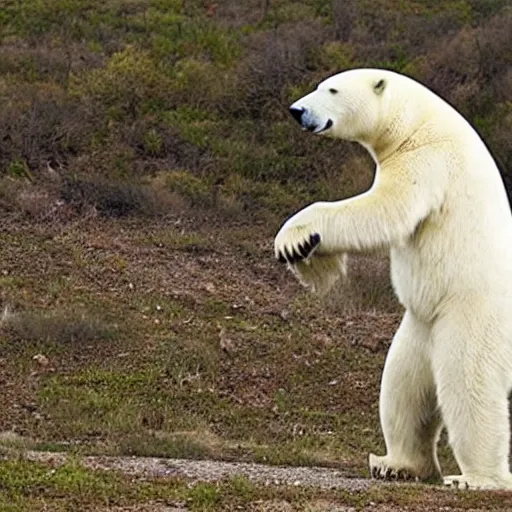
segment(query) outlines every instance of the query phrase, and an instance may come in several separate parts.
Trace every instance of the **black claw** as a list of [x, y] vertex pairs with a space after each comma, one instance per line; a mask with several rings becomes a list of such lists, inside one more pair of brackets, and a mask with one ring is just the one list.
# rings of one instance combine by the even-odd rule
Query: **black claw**
[[385, 476], [386, 480], [389, 480], [391, 476], [392, 472], [392, 471], [389, 467], [386, 471]]
[[312, 247], [313, 248], [320, 243], [320, 235], [317, 233], [315, 233], [311, 235], [309, 240], [310, 244]]
[[284, 248], [284, 252], [280, 251], [277, 258], [280, 263], [288, 263], [292, 264], [300, 261], [307, 258], [311, 253], [311, 252], [320, 242], [320, 235], [317, 233], [313, 233], [315, 234], [310, 235], [309, 240], [303, 242], [299, 244], [297, 249], [294, 248], [293, 247], [291, 253], [288, 248]]
[[288, 262], [289, 263], [294, 263], [295, 261], [295, 259], [292, 252], [292, 254], [290, 254], [287, 247], [285, 250], [286, 259]]
[[303, 256], [295, 251], [293, 253], [294, 261], [297, 262], [301, 261], [305, 258]]
[[371, 477], [373, 478], [377, 478], [378, 474], [377, 476], [378, 471], [377, 467], [372, 467], [371, 470]]
[[301, 244], [299, 244], [298, 248], [302, 257], [305, 258], [307, 258], [309, 251], [306, 247]]

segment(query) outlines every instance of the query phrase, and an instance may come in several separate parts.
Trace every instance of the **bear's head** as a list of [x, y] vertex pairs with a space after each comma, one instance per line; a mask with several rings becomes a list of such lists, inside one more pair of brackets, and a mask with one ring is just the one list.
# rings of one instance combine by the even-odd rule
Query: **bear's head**
[[[417, 106], [421, 109], [421, 101], [410, 102], [411, 97], [418, 101], [418, 93], [422, 96], [420, 84], [404, 76], [391, 71], [379, 69], [353, 69], [332, 76], [319, 84], [317, 89], [293, 103], [290, 107], [290, 113], [300, 124], [304, 130], [331, 137], [360, 142], [371, 146], [384, 135], [389, 135], [389, 130], [402, 132], [403, 124], [420, 113]], [[410, 94], [411, 87], [415, 91]]]

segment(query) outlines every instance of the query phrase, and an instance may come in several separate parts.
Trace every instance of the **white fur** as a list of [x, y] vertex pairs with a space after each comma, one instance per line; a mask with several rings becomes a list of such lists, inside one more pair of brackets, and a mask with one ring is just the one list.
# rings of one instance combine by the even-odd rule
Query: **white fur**
[[338, 74], [321, 83], [317, 89], [291, 106], [305, 109], [305, 123], [320, 127], [315, 131], [331, 137], [360, 142], [372, 155], [376, 163], [376, 178], [369, 191], [343, 201], [314, 203], [287, 220], [275, 238], [276, 255], [288, 248], [290, 252], [315, 232], [321, 236], [320, 243], [306, 261], [290, 265], [303, 282], [318, 292], [326, 292], [343, 268], [334, 264], [347, 252], [387, 247], [390, 252], [392, 282], [397, 295], [407, 312], [394, 338], [386, 360], [381, 387], [380, 414], [388, 455], [381, 457], [370, 454], [370, 468], [375, 476], [408, 474], [421, 479], [437, 479], [441, 474], [435, 451], [441, 425], [446, 426], [452, 448], [462, 475], [444, 477], [445, 484], [476, 488], [512, 488], [512, 478], [508, 464], [509, 443], [508, 394], [512, 386], [512, 219], [508, 199], [495, 162], [477, 133], [457, 111], [424, 86], [404, 76], [385, 70], [357, 69]]

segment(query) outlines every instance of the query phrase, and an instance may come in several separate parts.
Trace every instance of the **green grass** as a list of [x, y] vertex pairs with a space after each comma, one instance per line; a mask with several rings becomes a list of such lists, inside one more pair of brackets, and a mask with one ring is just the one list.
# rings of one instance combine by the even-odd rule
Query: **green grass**
[[2, 510], [13, 511], [40, 510], [42, 506], [50, 506], [52, 510], [69, 510], [73, 506], [79, 506], [81, 510], [91, 510], [97, 507], [106, 508], [117, 505], [125, 505], [157, 499], [177, 500], [187, 496], [186, 487], [178, 482], [155, 483], [135, 482], [114, 472], [94, 471], [85, 469], [78, 460], [72, 460], [61, 466], [50, 466], [43, 464], [21, 460], [0, 461], [0, 506]]

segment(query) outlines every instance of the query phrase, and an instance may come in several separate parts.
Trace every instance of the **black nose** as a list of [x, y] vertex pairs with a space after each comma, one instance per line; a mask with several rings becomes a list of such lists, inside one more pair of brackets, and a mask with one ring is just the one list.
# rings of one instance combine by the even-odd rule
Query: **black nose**
[[303, 108], [292, 107], [289, 109], [290, 113], [298, 123], [302, 125], [302, 117], [304, 113], [305, 109]]

